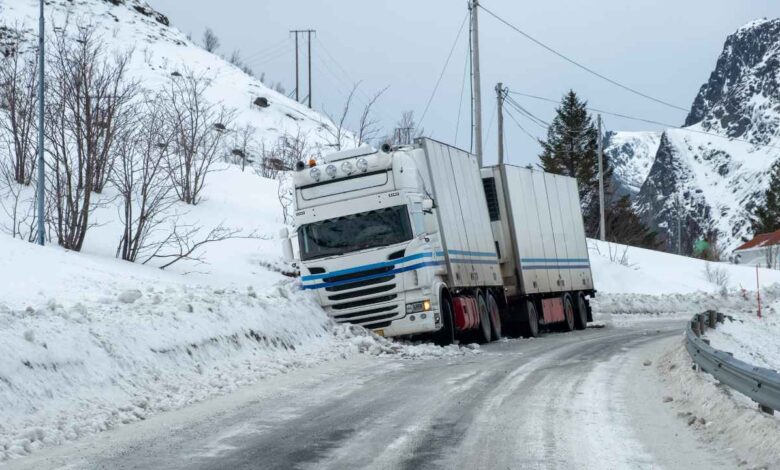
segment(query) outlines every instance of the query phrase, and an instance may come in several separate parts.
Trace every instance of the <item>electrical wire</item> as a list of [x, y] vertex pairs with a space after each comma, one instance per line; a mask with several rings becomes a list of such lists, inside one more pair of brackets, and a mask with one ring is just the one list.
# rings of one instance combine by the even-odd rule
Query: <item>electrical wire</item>
[[260, 50], [250, 53], [242, 59], [246, 61], [254, 60], [265, 56], [266, 55], [272, 55], [280, 50], [280, 48], [288, 49], [290, 45], [289, 42], [289, 38], [281, 41]]
[[415, 133], [421, 127], [428, 110], [445, 73], [459, 39], [462, 33], [464, 27], [470, 14], [466, 14], [459, 28], [456, 36], [443, 67], [432, 92], [427, 102], [423, 112], [415, 130]]
[[[662, 127], [721, 138], [726, 140], [746, 143], [758, 147], [780, 149], [780, 146], [768, 144], [755, 143], [745, 139], [726, 136], [712, 132], [708, 132], [703, 130], [692, 129], [649, 119], [590, 107], [585, 107], [589, 111], [604, 114], [625, 119], [657, 125]], [[560, 104], [560, 101], [535, 95], [511, 91], [508, 93], [557, 104]]]
[[460, 120], [462, 108], [462, 103], [465, 89], [466, 77], [468, 70], [469, 61], [470, 55], [470, 51], [467, 51], [467, 56], [464, 62], [464, 68], [462, 80], [460, 96], [458, 104], [458, 110], [455, 129], [454, 145], [457, 147], [457, 142], [458, 140]]
[[520, 130], [535, 142], [538, 143], [539, 139], [522, 126], [518, 121], [511, 113], [509, 110], [505, 109], [505, 112]]
[[548, 51], [583, 70], [614, 85], [641, 97], [680, 111], [688, 112], [689, 110], [663, 100], [659, 99], [630, 87], [608, 77], [580, 63], [547, 45], [510, 23], [480, 4], [478, 4], [479, 7], [497, 20], [533, 42]]

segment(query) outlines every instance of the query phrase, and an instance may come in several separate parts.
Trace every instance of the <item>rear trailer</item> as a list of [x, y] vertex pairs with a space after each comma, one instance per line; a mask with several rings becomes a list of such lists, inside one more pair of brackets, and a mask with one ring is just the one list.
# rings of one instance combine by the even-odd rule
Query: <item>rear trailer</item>
[[565, 329], [584, 328], [591, 317], [587, 298], [595, 294], [576, 179], [506, 164], [482, 169], [483, 182], [492, 229], [498, 253], [507, 301], [504, 318], [511, 328], [523, 330], [526, 335], [536, 336], [539, 324], [559, 324]]

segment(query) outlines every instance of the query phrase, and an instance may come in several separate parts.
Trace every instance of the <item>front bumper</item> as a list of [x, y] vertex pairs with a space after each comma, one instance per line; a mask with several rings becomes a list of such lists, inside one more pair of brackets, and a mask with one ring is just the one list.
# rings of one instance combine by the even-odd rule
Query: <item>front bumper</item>
[[374, 332], [382, 336], [391, 337], [400, 336], [415, 335], [436, 332], [441, 326], [441, 321], [437, 325], [436, 318], [440, 318], [437, 310], [431, 310], [429, 311], [405, 315], [404, 317], [391, 321], [389, 325], [382, 328], [373, 329]]

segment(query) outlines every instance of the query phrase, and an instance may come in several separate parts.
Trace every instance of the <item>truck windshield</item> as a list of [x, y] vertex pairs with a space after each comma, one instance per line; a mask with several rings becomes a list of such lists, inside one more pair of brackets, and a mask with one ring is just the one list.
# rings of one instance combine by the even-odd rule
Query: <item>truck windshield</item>
[[398, 206], [370, 211], [308, 224], [300, 227], [298, 234], [301, 259], [306, 260], [322, 257], [337, 255], [359, 250], [383, 246], [388, 246], [412, 239], [412, 230], [406, 205]]

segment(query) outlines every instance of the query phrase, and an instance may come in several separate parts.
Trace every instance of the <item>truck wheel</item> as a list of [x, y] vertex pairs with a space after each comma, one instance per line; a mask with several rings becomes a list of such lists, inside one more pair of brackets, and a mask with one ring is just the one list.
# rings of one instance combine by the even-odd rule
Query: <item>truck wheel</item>
[[491, 332], [490, 317], [484, 295], [480, 292], [477, 293], [477, 305], [480, 323], [476, 333], [478, 343], [483, 344], [487, 343], [491, 341]]
[[496, 341], [502, 338], [502, 323], [499, 308], [497, 303], [493, 295], [488, 293], [487, 298], [487, 305], [490, 316], [491, 336], [492, 340]]
[[522, 332], [524, 337], [539, 337], [539, 324], [538, 313], [534, 303], [530, 300], [526, 300], [524, 311], [524, 317], [522, 325]]
[[585, 298], [583, 294], [577, 294], [577, 313], [575, 325], [576, 329], [580, 330], [584, 330], [587, 326], [587, 304]]
[[455, 330], [454, 325], [454, 319], [452, 311], [452, 307], [448, 298], [443, 295], [440, 300], [440, 312], [443, 325], [442, 328], [433, 334], [433, 343], [440, 346], [447, 346], [454, 343]]
[[564, 330], [568, 332], [573, 330], [575, 326], [575, 314], [573, 305], [570, 294], [565, 294], [563, 300], [564, 312], [565, 320], [562, 326]]

